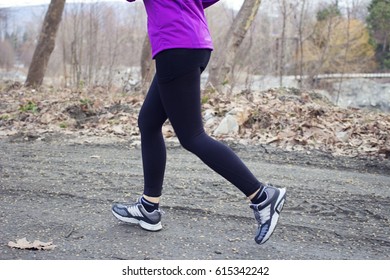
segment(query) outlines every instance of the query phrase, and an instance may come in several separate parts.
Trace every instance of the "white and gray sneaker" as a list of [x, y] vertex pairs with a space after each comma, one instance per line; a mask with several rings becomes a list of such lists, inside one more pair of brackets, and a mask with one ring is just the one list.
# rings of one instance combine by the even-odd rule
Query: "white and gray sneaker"
[[269, 185], [265, 185], [263, 190], [267, 197], [265, 201], [259, 204], [251, 204], [250, 206], [254, 211], [255, 218], [258, 223], [258, 228], [256, 233], [255, 240], [258, 244], [264, 244], [270, 237], [274, 231], [278, 221], [281, 212], [286, 199], [286, 188], [279, 189]]
[[144, 229], [151, 231], [158, 231], [162, 229], [161, 221], [162, 211], [159, 209], [152, 212], [147, 212], [141, 202], [141, 198], [139, 198], [137, 202], [132, 204], [114, 204], [112, 207], [112, 212], [115, 217], [121, 221], [134, 224], [138, 224]]

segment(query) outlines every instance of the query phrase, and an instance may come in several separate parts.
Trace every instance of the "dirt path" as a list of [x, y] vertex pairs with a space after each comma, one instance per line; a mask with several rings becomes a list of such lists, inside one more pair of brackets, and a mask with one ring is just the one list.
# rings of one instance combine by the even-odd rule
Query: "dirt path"
[[[176, 145], [168, 145], [168, 161], [162, 206], [165, 212], [162, 231], [155, 233], [145, 232], [138, 227], [118, 223], [111, 214], [110, 207], [114, 201], [135, 200], [140, 193], [143, 180], [139, 147], [130, 147], [130, 143], [85, 143], [81, 140], [56, 138], [49, 141], [22, 141], [18, 139], [1, 139], [0, 145], [0, 259], [390, 259], [390, 165], [388, 161], [373, 161], [341, 158], [336, 159], [322, 154], [294, 154], [263, 147], [233, 147], [259, 178], [288, 188], [288, 199], [277, 229], [269, 242], [259, 247], [254, 241], [255, 223], [245, 198], [232, 186], [210, 170], [195, 157]], [[51, 251], [29, 251], [12, 249], [7, 246], [8, 242], [25, 237], [29, 240], [53, 241], [57, 247]], [[191, 196], [192, 203], [186, 206], [181, 203], [182, 196]]]

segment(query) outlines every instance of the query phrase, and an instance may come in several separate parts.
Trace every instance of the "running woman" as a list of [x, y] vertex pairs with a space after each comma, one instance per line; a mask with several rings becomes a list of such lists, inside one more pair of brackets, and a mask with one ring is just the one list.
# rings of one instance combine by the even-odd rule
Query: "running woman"
[[[156, 64], [156, 73], [139, 114], [138, 123], [141, 135], [141, 143], [144, 180], [143, 194], [134, 204], [113, 204], [112, 211], [115, 217], [124, 222], [139, 224], [144, 230], [155, 231], [162, 229], [161, 218], [162, 214], [159, 205], [163, 187], [163, 181], [166, 163], [166, 149], [162, 132], [162, 127], [166, 120], [170, 121], [181, 144], [184, 148], [197, 156], [212, 169], [234, 185], [251, 201], [250, 206], [258, 223], [258, 229], [255, 236], [255, 241], [259, 244], [263, 244], [269, 239], [275, 228], [286, 197], [286, 190], [263, 184], [257, 179], [235, 153], [227, 146], [215, 140], [206, 134], [203, 125], [201, 113], [201, 97], [200, 76], [208, 64], [213, 46], [207, 22], [205, 16], [204, 9], [214, 4], [220, 0], [143, 0], [148, 18], [148, 34], [151, 42], [152, 56]], [[136, 0], [126, 0], [131, 3]]]

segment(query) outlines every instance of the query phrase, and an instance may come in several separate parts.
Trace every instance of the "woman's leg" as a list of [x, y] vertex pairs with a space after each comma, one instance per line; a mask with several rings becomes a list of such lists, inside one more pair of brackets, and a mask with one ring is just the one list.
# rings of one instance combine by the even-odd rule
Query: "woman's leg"
[[148, 92], [139, 114], [138, 123], [141, 134], [141, 140], [142, 156], [144, 176], [144, 195], [135, 203], [128, 204], [117, 203], [112, 206], [112, 212], [115, 217], [124, 222], [135, 224], [139, 224], [143, 228], [150, 231], [157, 231], [162, 229], [161, 218], [162, 213], [159, 209], [159, 199], [161, 195], [166, 162], [166, 152], [165, 145], [161, 129], [163, 124], [167, 120], [167, 116], [161, 103], [156, 77], [155, 77]]
[[239, 158], [230, 148], [208, 136], [204, 131], [201, 113], [200, 80], [201, 71], [206, 67], [210, 53], [206, 50], [173, 50], [164, 53], [156, 58], [157, 68], [158, 86], [162, 103], [178, 138], [183, 147], [196, 155], [212, 169], [236, 186], [248, 197], [259, 191], [262, 185]]
[[[157, 202], [149, 200], [145, 202], [142, 197], [137, 203], [131, 205], [117, 204], [113, 205], [112, 212], [121, 221], [138, 224], [145, 229], [154, 231], [161, 230], [161, 212], [158, 208], [158, 199], [161, 194], [166, 160], [166, 151], [161, 129], [164, 122], [169, 118], [183, 147], [195, 154], [211, 168], [239, 188], [252, 202], [251, 206], [258, 224], [255, 240], [258, 244], [262, 244], [268, 240], [275, 228], [286, 198], [286, 190], [262, 185], [231, 149], [208, 136], [203, 129], [200, 101], [200, 74], [206, 66], [210, 56], [210, 52], [206, 50], [185, 50], [181, 49], [163, 52], [156, 57], [157, 73], [141, 110], [139, 118], [139, 126], [141, 131], [143, 164], [144, 168], [145, 182], [144, 198], [156, 198]], [[147, 209], [149, 204], [151, 211]]]
[[200, 74], [207, 64], [210, 53], [204, 50], [172, 50], [156, 56], [158, 85], [162, 103], [166, 113], [183, 147], [195, 154], [211, 168], [239, 188], [252, 202], [251, 206], [258, 225], [254, 240], [259, 244], [263, 244], [270, 238], [276, 226], [286, 198], [286, 190], [262, 185], [233, 151], [226, 146], [208, 136], [204, 131], [201, 114], [200, 93]]
[[151, 202], [157, 202], [152, 199], [157, 198], [161, 196], [164, 175], [166, 163], [166, 149], [162, 133], [162, 127], [167, 118], [164, 108], [162, 105], [156, 77], [155, 76], [141, 109], [139, 114], [138, 123], [141, 134], [141, 141], [142, 157], [144, 177], [144, 195], [148, 197]]

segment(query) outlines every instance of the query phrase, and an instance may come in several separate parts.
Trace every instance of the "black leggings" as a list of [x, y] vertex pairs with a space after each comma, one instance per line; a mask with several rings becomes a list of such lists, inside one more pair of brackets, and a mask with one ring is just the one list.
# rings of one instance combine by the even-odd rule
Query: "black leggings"
[[210, 58], [211, 51], [206, 49], [171, 49], [159, 53], [156, 57], [156, 73], [140, 112], [138, 122], [141, 135], [141, 141], [144, 178], [144, 194], [153, 197], [161, 197], [166, 161], [166, 150], [162, 132], [162, 127], [165, 121], [169, 119], [182, 146], [197, 156], [207, 165], [241, 190], [246, 196], [250, 196], [260, 188], [261, 184], [231, 149], [225, 145], [209, 137], [204, 131], [201, 113], [200, 80], [200, 75], [207, 65]]

